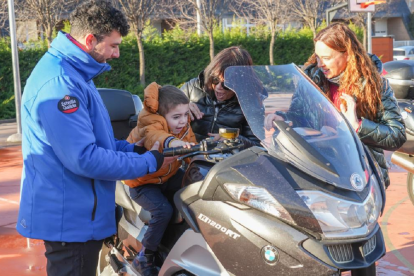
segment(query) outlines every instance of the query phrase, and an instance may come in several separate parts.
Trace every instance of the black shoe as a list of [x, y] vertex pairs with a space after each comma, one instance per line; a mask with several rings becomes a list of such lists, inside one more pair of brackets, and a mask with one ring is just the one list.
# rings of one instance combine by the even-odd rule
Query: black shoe
[[145, 254], [141, 256], [139, 255], [133, 260], [132, 265], [142, 276], [158, 276], [159, 269], [156, 265], [155, 267], [154, 259], [155, 259], [153, 254]]

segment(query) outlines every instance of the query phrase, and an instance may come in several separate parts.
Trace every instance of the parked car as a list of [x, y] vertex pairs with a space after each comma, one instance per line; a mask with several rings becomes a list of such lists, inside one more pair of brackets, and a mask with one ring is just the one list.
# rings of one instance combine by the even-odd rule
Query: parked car
[[402, 47], [393, 48], [393, 56], [394, 60], [414, 60], [414, 46], [400, 46]]

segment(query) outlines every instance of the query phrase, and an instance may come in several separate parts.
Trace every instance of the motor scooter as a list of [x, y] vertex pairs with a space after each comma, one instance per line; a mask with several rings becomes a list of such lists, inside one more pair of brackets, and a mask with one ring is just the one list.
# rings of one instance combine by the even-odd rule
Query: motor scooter
[[392, 154], [391, 158], [391, 162], [408, 171], [407, 180], [407, 192], [412, 203], [414, 204], [414, 113], [413, 115], [414, 107], [414, 61], [410, 60], [404, 60], [400, 61], [392, 61], [384, 64], [384, 68], [387, 72], [384, 77], [388, 79], [390, 84], [393, 89], [398, 102], [399, 109], [405, 124], [407, 141], [403, 145], [403, 146]]
[[[179, 155], [181, 159], [191, 157], [183, 181], [183, 188], [174, 195], [173, 204], [176, 210], [159, 247], [158, 263], [160, 267], [159, 275], [339, 275], [345, 271], [351, 271], [351, 275], [376, 275], [376, 263], [385, 253], [385, 245], [378, 219], [385, 205], [385, 188], [378, 166], [368, 150], [361, 142], [346, 120], [325, 96], [294, 64], [274, 66], [239, 66], [227, 68], [225, 72], [225, 86], [235, 92], [246, 119], [253, 132], [261, 141], [262, 147], [253, 147], [243, 150], [243, 145], [237, 138], [237, 130], [229, 129], [221, 130], [222, 141], [216, 142], [205, 140], [198, 145], [189, 149], [176, 148], [164, 150], [166, 156]], [[118, 275], [139, 275], [129, 263], [142, 248], [141, 242], [151, 215], [129, 198], [129, 187], [118, 181], [116, 192], [116, 202], [124, 210], [118, 214], [118, 234], [107, 240], [101, 253], [98, 274], [103, 276], [109, 266]], [[278, 114], [284, 119], [275, 121], [270, 129], [264, 125], [265, 117], [272, 113]]]

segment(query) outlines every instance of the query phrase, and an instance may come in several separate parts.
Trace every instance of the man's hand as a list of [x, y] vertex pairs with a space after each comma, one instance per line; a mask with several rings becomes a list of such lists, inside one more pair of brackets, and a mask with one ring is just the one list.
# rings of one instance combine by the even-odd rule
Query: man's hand
[[[164, 157], [160, 152], [159, 154], [159, 145], [160, 145], [159, 141], [156, 141], [153, 146], [150, 150], [154, 155], [157, 160], [158, 163], [159, 161], [159, 160], [157, 156], [159, 155], [163, 157], [163, 161], [161, 166], [157, 166], [158, 170], [162, 167], [167, 166], [176, 161], [179, 156], [168, 157]], [[154, 152], [152, 151], [156, 151], [156, 153]]]
[[143, 154], [147, 151], [145, 147], [144, 148], [145, 137], [143, 138], [137, 142], [136, 142], [134, 146], [134, 150], [133, 151], [139, 154]]
[[189, 103], [190, 114], [191, 120], [194, 121], [196, 119], [201, 119], [204, 115], [204, 113], [202, 113], [196, 104], [192, 102]]
[[273, 126], [273, 121], [283, 121], [284, 119], [280, 116], [273, 113], [274, 114], [269, 114], [266, 116], [264, 124], [266, 129], [267, 130], [269, 131]]
[[143, 147], [145, 142], [145, 137], [143, 138], [137, 142], [134, 144], [139, 147]]

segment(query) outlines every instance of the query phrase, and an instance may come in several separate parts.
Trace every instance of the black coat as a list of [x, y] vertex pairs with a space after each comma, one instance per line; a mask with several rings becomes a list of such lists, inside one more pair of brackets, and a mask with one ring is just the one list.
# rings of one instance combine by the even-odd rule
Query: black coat
[[208, 137], [208, 133], [218, 133], [220, 127], [235, 128], [239, 128], [240, 132], [239, 139], [242, 140], [246, 148], [253, 146], [260, 146], [260, 141], [253, 133], [246, 120], [236, 96], [225, 102], [221, 105], [215, 107], [215, 95], [210, 95], [204, 91], [203, 73], [201, 73], [198, 78], [195, 78], [184, 84], [181, 89], [187, 96], [190, 100], [192, 102], [196, 103], [200, 110], [204, 115], [200, 120], [196, 119], [191, 122], [191, 126], [196, 136], [197, 142]]
[[[362, 142], [368, 147], [381, 168], [386, 187], [388, 187], [390, 183], [388, 172], [387, 163], [384, 154], [384, 150], [394, 151], [401, 147], [406, 141], [405, 125], [400, 113], [396, 98], [395, 99], [394, 93], [387, 79], [382, 78], [382, 86], [381, 101], [384, 109], [379, 109], [375, 119], [372, 121], [366, 118], [360, 118], [362, 121], [357, 133]], [[328, 86], [328, 82], [321, 70], [316, 65], [311, 65], [304, 69], [304, 71], [325, 93]], [[374, 54], [370, 57], [381, 73], [382, 71], [382, 63]]]

